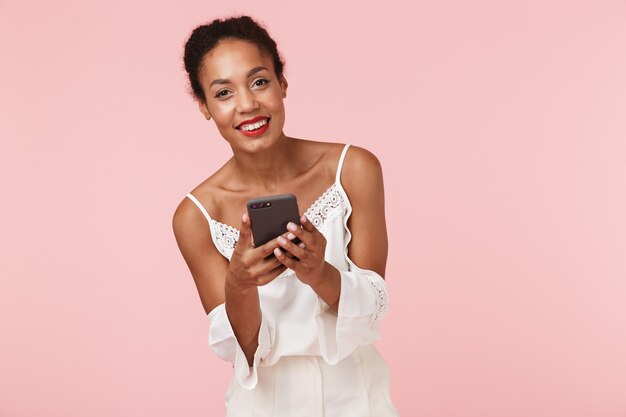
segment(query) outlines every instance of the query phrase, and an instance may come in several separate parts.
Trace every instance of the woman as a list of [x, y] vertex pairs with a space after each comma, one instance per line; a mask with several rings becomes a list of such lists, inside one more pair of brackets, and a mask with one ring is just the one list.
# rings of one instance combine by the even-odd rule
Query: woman
[[[193, 94], [205, 119], [214, 121], [221, 135], [230, 145], [234, 154], [220, 169], [186, 195], [174, 214], [173, 225], [177, 243], [192, 274], [210, 323], [209, 345], [218, 356], [233, 363], [234, 377], [226, 395], [227, 416], [397, 416], [389, 395], [389, 370], [371, 343], [379, 337], [378, 326], [386, 308], [387, 295], [384, 277], [387, 249], [382, 173], [378, 158], [360, 147], [292, 138], [283, 133], [285, 116], [284, 103], [288, 85], [283, 73], [283, 61], [267, 32], [248, 16], [213, 21], [194, 30], [186, 43], [184, 60]], [[286, 193], [295, 194], [300, 208], [307, 208], [300, 218], [301, 225], [290, 224], [282, 235], [257, 248], [253, 246], [246, 202], [249, 198]]]

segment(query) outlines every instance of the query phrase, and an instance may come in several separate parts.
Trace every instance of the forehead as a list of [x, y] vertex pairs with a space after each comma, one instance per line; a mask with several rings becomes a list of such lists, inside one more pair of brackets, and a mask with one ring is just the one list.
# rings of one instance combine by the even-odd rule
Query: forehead
[[226, 39], [220, 41], [212, 50], [205, 55], [201, 69], [201, 75], [203, 79], [209, 83], [215, 79], [232, 79], [246, 74], [252, 68], [259, 66], [265, 66], [269, 71], [273, 71], [273, 63], [271, 58], [265, 54], [253, 43], [247, 41], [236, 39]]

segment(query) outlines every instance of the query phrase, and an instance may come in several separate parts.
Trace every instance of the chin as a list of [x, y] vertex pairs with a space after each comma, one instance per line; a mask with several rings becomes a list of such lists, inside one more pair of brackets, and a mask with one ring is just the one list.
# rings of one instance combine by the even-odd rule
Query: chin
[[269, 131], [262, 136], [256, 138], [252, 137], [245, 137], [241, 134], [236, 140], [236, 142], [241, 149], [250, 152], [259, 152], [270, 149], [276, 145], [277, 145], [281, 138], [282, 133], [274, 133]]
[[245, 150], [253, 153], [257, 153], [265, 151], [270, 149], [276, 145], [279, 139], [278, 137], [261, 137], [263, 138], [252, 139], [248, 139], [248, 142], [242, 141], [243, 146]]

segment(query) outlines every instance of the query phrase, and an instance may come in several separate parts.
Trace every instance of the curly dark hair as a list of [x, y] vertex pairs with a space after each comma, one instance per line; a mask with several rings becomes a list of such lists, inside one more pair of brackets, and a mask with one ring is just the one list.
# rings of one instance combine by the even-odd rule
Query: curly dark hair
[[270, 55], [273, 61], [274, 70], [279, 80], [283, 73], [285, 64], [278, 51], [276, 43], [269, 35], [266, 29], [249, 16], [243, 15], [222, 19], [218, 18], [209, 23], [197, 27], [193, 30], [184, 47], [184, 65], [189, 78], [190, 92], [197, 101], [206, 102], [206, 98], [198, 77], [203, 61], [204, 56], [209, 52], [222, 40], [230, 38], [248, 41], [256, 45], [262, 53]]

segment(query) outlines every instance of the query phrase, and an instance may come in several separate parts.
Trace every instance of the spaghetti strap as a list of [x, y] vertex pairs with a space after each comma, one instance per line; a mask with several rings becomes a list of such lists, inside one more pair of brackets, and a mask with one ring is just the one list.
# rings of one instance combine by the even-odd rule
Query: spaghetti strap
[[336, 183], [340, 183], [340, 179], [342, 167], [346, 153], [350, 145], [351, 144], [346, 144], [343, 149], [342, 153], [339, 160], [337, 169], [336, 173], [336, 177], [335, 181]]
[[233, 227], [212, 219], [207, 211], [195, 196], [189, 193], [185, 196], [193, 201], [203, 214], [208, 222], [212, 241], [214, 245], [223, 256], [230, 261], [230, 258], [234, 249], [235, 244], [239, 236], [239, 231]]
[[207, 220], [209, 224], [209, 225], [212, 229], [212, 219], [205, 208], [202, 205], [197, 199], [197, 198], [190, 193], [189, 193], [185, 196], [192, 200], [195, 204], [201, 211]]

